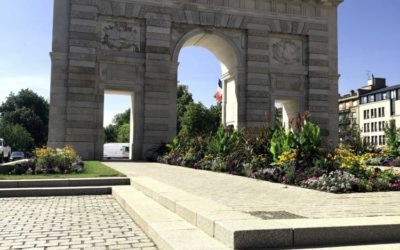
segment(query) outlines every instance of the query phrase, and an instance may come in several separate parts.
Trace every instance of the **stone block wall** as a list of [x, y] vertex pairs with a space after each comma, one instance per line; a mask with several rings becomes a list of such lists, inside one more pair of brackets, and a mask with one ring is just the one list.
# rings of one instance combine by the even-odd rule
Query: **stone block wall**
[[[101, 159], [104, 139], [103, 132], [104, 93], [111, 92], [125, 93], [132, 96], [133, 117], [132, 136], [132, 159], [141, 159], [149, 149], [172, 139], [176, 132], [176, 100], [178, 57], [181, 48], [188, 45], [201, 46], [215, 54], [223, 66], [223, 78], [225, 84], [233, 81], [235, 85], [235, 95], [227, 98], [236, 100], [235, 111], [237, 128], [256, 128], [271, 122], [275, 113], [275, 101], [298, 101], [298, 113], [309, 109], [313, 120], [321, 126], [323, 135], [333, 143], [337, 144], [338, 117], [337, 104], [338, 82], [337, 51], [337, 7], [340, 0], [134, 0], [55, 0], [52, 60], [52, 76], [49, 145], [59, 147], [68, 144], [73, 145], [85, 159]], [[193, 38], [200, 38], [196, 44]]]

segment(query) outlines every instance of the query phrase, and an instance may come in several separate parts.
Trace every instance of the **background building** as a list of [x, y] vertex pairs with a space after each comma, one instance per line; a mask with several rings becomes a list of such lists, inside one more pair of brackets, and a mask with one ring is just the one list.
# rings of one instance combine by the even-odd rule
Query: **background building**
[[359, 127], [359, 93], [352, 90], [351, 93], [343, 96], [340, 96], [339, 101], [339, 142], [342, 144], [347, 141], [351, 140], [354, 135], [354, 131], [357, 131]]
[[358, 128], [365, 143], [383, 147], [386, 143], [385, 132], [384, 132], [386, 124], [392, 119], [396, 121], [396, 126], [400, 127], [400, 84], [388, 87], [384, 78], [376, 78], [372, 76], [368, 81], [367, 85], [347, 95], [341, 96], [339, 99], [339, 138], [342, 143], [349, 139], [354, 128]]

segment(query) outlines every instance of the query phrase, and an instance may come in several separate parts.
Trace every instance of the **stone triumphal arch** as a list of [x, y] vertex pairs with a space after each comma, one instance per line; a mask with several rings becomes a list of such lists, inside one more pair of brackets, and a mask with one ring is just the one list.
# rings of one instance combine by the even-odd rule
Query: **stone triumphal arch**
[[181, 49], [186, 46], [201, 46], [212, 52], [221, 63], [224, 96], [222, 123], [239, 128], [257, 128], [272, 120], [276, 111], [275, 105], [278, 101], [282, 105], [284, 121], [308, 109], [311, 113], [313, 121], [319, 124], [323, 135], [333, 143], [337, 142], [338, 119], [337, 102], [338, 89], [337, 44], [337, 7], [341, 0], [55, 0], [52, 58], [52, 71], [49, 146], [58, 147], [68, 144], [73, 145], [85, 159], [101, 159], [103, 150], [103, 114], [105, 93], [127, 94], [132, 97], [131, 132], [131, 159], [141, 159], [147, 150], [163, 142], [169, 141], [176, 134], [176, 104], [178, 57]]

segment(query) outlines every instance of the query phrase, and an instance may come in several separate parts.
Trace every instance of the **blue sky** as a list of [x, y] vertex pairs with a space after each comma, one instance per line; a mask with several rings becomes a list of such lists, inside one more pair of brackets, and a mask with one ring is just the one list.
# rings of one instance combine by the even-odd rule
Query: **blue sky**
[[[339, 70], [341, 75], [339, 88], [341, 93], [345, 93], [362, 85], [367, 82], [367, 70], [371, 71], [376, 77], [385, 77], [389, 85], [400, 84], [400, 14], [400, 0], [345, 0], [339, 9]], [[0, 41], [0, 102], [4, 101], [6, 97], [11, 91], [16, 92], [23, 88], [30, 88], [48, 99], [50, 88], [50, 61], [49, 54], [51, 50], [52, 30], [52, 10], [53, 0], [0, 0], [0, 22], [3, 26]], [[218, 60], [206, 49], [190, 47], [182, 50], [179, 58], [180, 64], [178, 79], [180, 83], [188, 85], [196, 100], [201, 101], [208, 106], [214, 103], [213, 96], [216, 89], [220, 70]], [[106, 100], [105, 123], [110, 123], [114, 114], [123, 111], [129, 107], [129, 98], [107, 96]]]

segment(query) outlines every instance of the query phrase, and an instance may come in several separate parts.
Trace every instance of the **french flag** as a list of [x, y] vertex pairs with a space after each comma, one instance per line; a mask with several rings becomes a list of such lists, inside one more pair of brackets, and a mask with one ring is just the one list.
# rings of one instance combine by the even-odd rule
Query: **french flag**
[[222, 103], [223, 98], [222, 85], [222, 81], [220, 80], [219, 79], [218, 86], [217, 90], [214, 96], [215, 100], [216, 98], [217, 103]]

